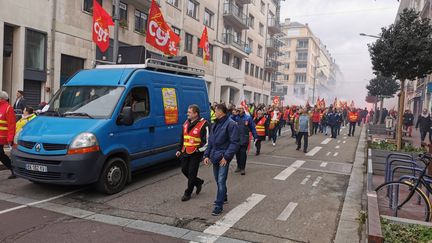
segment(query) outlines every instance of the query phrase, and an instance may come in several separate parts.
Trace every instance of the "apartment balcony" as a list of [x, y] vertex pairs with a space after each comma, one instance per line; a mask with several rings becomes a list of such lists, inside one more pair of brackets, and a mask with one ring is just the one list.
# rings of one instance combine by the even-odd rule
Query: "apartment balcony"
[[305, 46], [301, 45], [297, 45], [296, 50], [308, 50], [308, 46], [307, 45]]
[[236, 54], [241, 57], [246, 57], [247, 55], [247, 46], [241, 39], [237, 37], [232, 34], [224, 33], [222, 36], [222, 42], [225, 44], [223, 48], [226, 51], [233, 54]]
[[268, 21], [268, 30], [270, 34], [276, 34], [281, 33], [281, 30], [279, 22], [276, 18], [269, 18]]
[[268, 71], [277, 71], [278, 67], [278, 63], [275, 59], [267, 58], [265, 62], [265, 69]]
[[224, 10], [223, 14], [224, 20], [228, 22], [234, 26], [235, 28], [243, 30], [244, 29], [248, 29], [248, 19], [247, 15], [242, 12], [238, 7], [231, 3], [225, 3], [224, 6]]
[[266, 48], [267, 48], [269, 52], [278, 52], [278, 48], [280, 47], [280, 43], [277, 39], [273, 38], [268, 38], [266, 42]]

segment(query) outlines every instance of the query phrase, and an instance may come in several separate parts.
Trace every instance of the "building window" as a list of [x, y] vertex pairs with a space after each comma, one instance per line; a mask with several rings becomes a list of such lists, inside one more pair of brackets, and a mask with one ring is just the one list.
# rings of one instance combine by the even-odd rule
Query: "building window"
[[263, 80], [264, 72], [263, 68], [260, 68], [260, 79]]
[[260, 45], [258, 45], [258, 54], [256, 54], [260, 57], [262, 57], [263, 51], [263, 47]]
[[222, 63], [226, 65], [230, 65], [229, 60], [230, 62], [230, 54], [224, 51], [223, 50]]
[[259, 33], [262, 37], [264, 33], [264, 25], [261, 23], [259, 23]]
[[255, 78], [258, 78], [259, 76], [259, 68], [257, 65], [255, 68]]
[[290, 58], [290, 51], [286, 51], [285, 54], [286, 58]]
[[250, 48], [251, 50], [251, 54], [253, 51], [253, 40], [249, 38], [248, 37], [246, 44], [246, 46]]
[[193, 35], [189, 34], [190, 33], [185, 33], [185, 49], [183, 49], [187, 52], [192, 53], [193, 43]]
[[202, 57], [203, 57], [203, 49], [199, 47], [199, 44], [201, 39], [199, 38], [197, 38], [197, 56]]
[[297, 44], [297, 48], [308, 48], [308, 40], [298, 40]]
[[205, 9], [204, 16], [204, 25], [208, 26], [208, 27], [212, 28], [213, 25], [214, 13], [207, 9]]
[[289, 75], [285, 75], [283, 76], [285, 81], [286, 79], [288, 82], [289, 78]]
[[254, 29], [254, 20], [255, 20], [254, 16], [250, 14], [249, 17], [249, 27], [253, 29]]
[[210, 61], [213, 61], [213, 45], [209, 44], [209, 49], [210, 57]]
[[135, 31], [139, 32], [143, 34], [145, 33], [147, 25], [147, 14], [141, 11], [137, 10], [135, 10]]
[[[122, 2], [120, 2], [119, 5], [119, 23], [121, 27], [127, 28], [128, 26], [128, 22], [127, 9], [128, 5]], [[115, 6], [116, 5], [113, 5], [112, 12], [112, 16], [114, 16]]]
[[178, 8], [179, 6], [179, 0], [167, 0], [167, 4], [168, 3]]
[[245, 61], [245, 74], [249, 74], [249, 62], [247, 61]]
[[193, 18], [198, 19], [198, 15], [199, 3], [193, 0], [188, 0], [187, 9], [187, 15]]
[[297, 63], [296, 66], [298, 68], [307, 68], [307, 63]]
[[233, 60], [233, 64], [232, 66], [237, 69], [240, 69], [241, 65], [241, 59], [236, 56], [234, 56]]
[[299, 52], [298, 55], [297, 60], [302, 61], [307, 61], [308, 55], [308, 53], [306, 52]]
[[72, 56], [61, 54], [60, 75], [60, 85], [62, 85], [76, 72], [84, 68], [84, 59]]
[[289, 69], [289, 63], [285, 63], [284, 66], [285, 69]]
[[253, 64], [252, 63], [250, 67], [250, 71], [249, 75], [252, 76], [254, 75], [254, 71], [255, 65]]
[[39, 32], [27, 29], [26, 32], [25, 55], [25, 68], [28, 69], [40, 71], [45, 71], [46, 51], [46, 34]]
[[306, 81], [306, 74], [297, 74], [295, 75], [296, 77], [296, 83], [299, 84], [304, 84]]
[[178, 28], [174, 26], [171, 26], [174, 33], [178, 35], [179, 37], [181, 33], [181, 30]]
[[261, 2], [260, 7], [261, 14], [262, 12], [264, 15], [265, 11], [265, 4], [262, 0]]
[[[83, 11], [87, 12], [92, 14], [93, 12], [93, 0], [84, 0], [83, 5]], [[102, 0], [97, 0], [97, 1], [101, 6], [102, 4]]]

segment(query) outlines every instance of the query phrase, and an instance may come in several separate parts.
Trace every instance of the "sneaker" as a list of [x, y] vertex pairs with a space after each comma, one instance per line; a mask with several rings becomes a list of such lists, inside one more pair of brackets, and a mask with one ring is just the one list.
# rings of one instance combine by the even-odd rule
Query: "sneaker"
[[235, 173], [239, 173], [241, 171], [240, 168], [237, 167], [235, 171], [233, 172]]
[[222, 214], [223, 210], [223, 208], [217, 207], [216, 206], [212, 212], [212, 215], [215, 216], [220, 216], [218, 215]]
[[275, 146], [276, 146], [276, 143], [273, 142], [272, 145]]
[[205, 182], [203, 180], [200, 184], [196, 185], [196, 193], [197, 195], [201, 192], [203, 183]]
[[241, 171], [241, 175], [245, 175], [245, 170], [243, 168]]
[[187, 201], [191, 199], [191, 196], [189, 195], [183, 195], [181, 199], [181, 201]]
[[7, 179], [16, 179], [17, 178], [15, 174], [11, 174]]
[[298, 146], [296, 149], [297, 151], [301, 149], [299, 148]]
[[258, 156], [261, 154], [258, 152], [257, 151], [255, 155]]
[[307, 150], [303, 150], [304, 153], [307, 153]]

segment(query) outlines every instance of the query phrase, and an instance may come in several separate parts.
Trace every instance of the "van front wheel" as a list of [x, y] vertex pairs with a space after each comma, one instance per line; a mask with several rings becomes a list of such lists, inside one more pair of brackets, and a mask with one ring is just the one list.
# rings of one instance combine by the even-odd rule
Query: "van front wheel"
[[105, 165], [98, 181], [96, 185], [97, 190], [107, 194], [114, 194], [119, 192], [125, 187], [127, 179], [127, 168], [126, 163], [123, 159], [118, 157], [115, 157], [108, 160]]

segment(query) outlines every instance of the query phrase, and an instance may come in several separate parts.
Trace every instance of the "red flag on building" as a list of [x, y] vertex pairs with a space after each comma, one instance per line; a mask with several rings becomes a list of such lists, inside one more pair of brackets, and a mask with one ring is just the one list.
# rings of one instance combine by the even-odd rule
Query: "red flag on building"
[[101, 51], [101, 52], [105, 52], [108, 49], [109, 45], [110, 38], [109, 37], [109, 28], [107, 27], [114, 25], [112, 18], [102, 7], [96, 0], [93, 0], [93, 17], [92, 34], [92, 38]]
[[205, 65], [209, 59], [210, 61], [210, 56], [209, 43], [208, 38], [207, 27], [205, 26], [203, 31], [202, 34], [198, 47], [202, 48], [203, 50], [203, 58]]
[[148, 23], [147, 28], [148, 32], [146, 36], [146, 42], [157, 49], [163, 52], [164, 54], [173, 56], [177, 54], [180, 38], [179, 36], [175, 34], [168, 24], [164, 20], [162, 13], [155, 1], [156, 0], [152, 0], [151, 6], [149, 12]]

